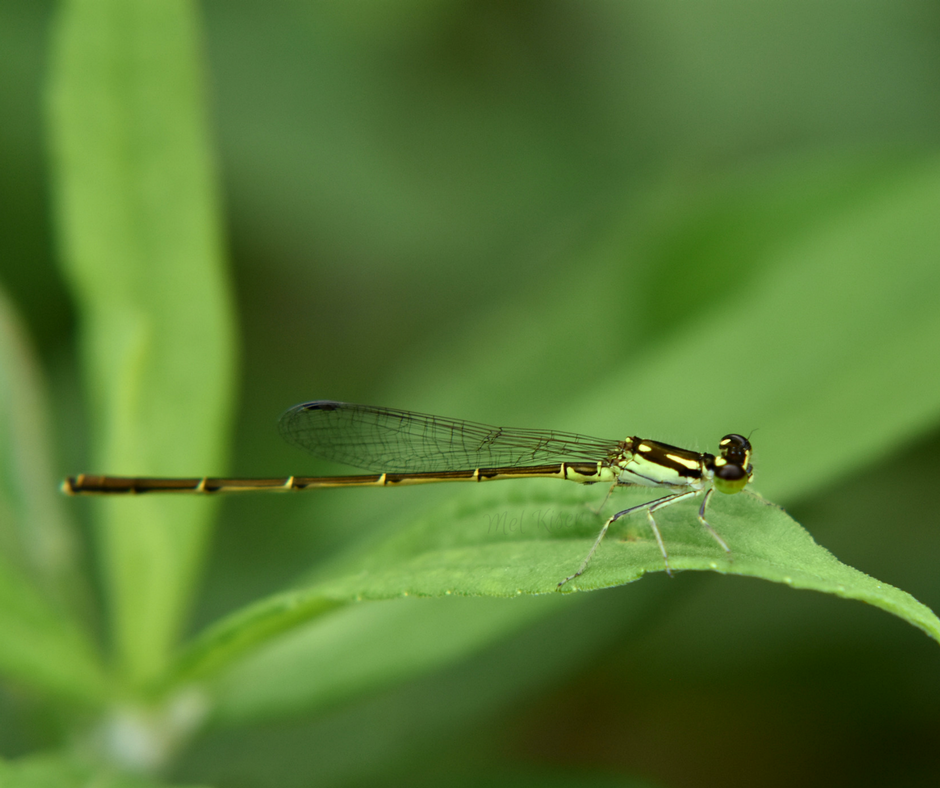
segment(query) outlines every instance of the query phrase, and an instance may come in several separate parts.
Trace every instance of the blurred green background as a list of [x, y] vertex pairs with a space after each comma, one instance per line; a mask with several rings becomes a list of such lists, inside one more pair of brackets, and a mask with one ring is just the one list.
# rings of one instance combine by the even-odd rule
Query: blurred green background
[[[232, 391], [231, 451], [222, 468], [181, 467], [163, 472], [272, 476], [333, 471], [280, 443], [274, 424], [287, 406], [317, 397], [380, 404], [500, 424], [564, 429], [612, 437], [639, 434], [709, 452], [724, 432], [755, 430], [757, 489], [780, 504], [841, 560], [940, 609], [940, 7], [931, 2], [439, 2], [259, 3], [210, 0], [198, 6], [200, 45], [239, 349]], [[373, 601], [289, 635], [228, 680], [241, 688], [221, 697], [204, 728], [167, 768], [168, 780], [224, 786], [425, 784], [748, 786], [853, 784], [936, 785], [940, 775], [940, 653], [920, 631], [871, 607], [744, 578], [689, 573], [566, 598]], [[133, 474], [136, 468], [93, 468], [95, 410], [79, 348], [82, 310], [59, 262], [46, 102], [55, 4], [33, 0], [0, 3], [0, 282], [21, 318], [47, 387], [55, 477], [83, 470]], [[225, 500], [183, 617], [186, 635], [299, 579], [456, 493], [442, 487]], [[0, 756], [13, 757], [60, 746], [79, 725], [14, 681], [0, 695]], [[82, 571], [93, 579], [89, 609], [105, 608], [108, 591], [95, 555], [94, 508], [68, 500], [60, 516], [77, 521]], [[363, 655], [389, 658], [381, 670], [355, 669]], [[99, 641], [108, 644], [104, 614], [91, 612]], [[421, 643], [454, 642], [423, 661]]]

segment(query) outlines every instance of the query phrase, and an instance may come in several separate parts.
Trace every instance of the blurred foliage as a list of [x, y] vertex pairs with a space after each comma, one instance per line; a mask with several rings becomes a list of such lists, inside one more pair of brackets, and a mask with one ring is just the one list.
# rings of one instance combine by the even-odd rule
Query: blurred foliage
[[103, 769], [100, 764], [86, 762], [79, 758], [59, 755], [48, 756], [44, 755], [22, 759], [15, 763], [0, 761], [0, 780], [4, 786], [11, 788], [60, 788], [64, 786], [93, 786], [97, 788], [155, 788], [164, 783], [139, 775], [133, 775], [113, 769]]
[[[468, 488], [442, 486], [225, 500], [63, 501], [53, 494], [58, 476], [83, 470], [119, 473], [279, 475], [336, 471], [280, 445], [273, 424], [287, 406], [312, 397], [367, 402], [484, 421], [619, 437], [634, 433], [708, 451], [726, 431], [754, 432], [757, 490], [787, 510], [855, 573], [860, 588], [896, 586], [938, 610], [940, 402], [940, 9], [925, 0], [837, 2], [377, 2], [118, 2], [10, 0], [0, 5], [0, 262], [0, 510], [0, 755], [0, 783], [15, 785], [151, 784], [102, 769], [101, 760], [160, 770], [171, 783], [246, 786], [440, 784], [690, 785], [936, 784], [940, 686], [935, 643], [891, 616], [831, 597], [709, 572], [662, 575], [593, 594], [477, 598], [459, 593], [542, 589], [591, 542], [592, 522], [550, 540], [494, 539], [485, 519], [548, 506], [579, 513], [596, 492], [546, 480]], [[610, 534], [582, 588], [619, 584], [658, 567], [642, 521]], [[716, 503], [716, 523], [734, 546], [769, 550], [776, 508], [754, 517], [744, 496]], [[691, 512], [664, 517], [664, 535], [678, 562], [704, 549]], [[437, 592], [437, 598], [344, 603], [346, 598]]]

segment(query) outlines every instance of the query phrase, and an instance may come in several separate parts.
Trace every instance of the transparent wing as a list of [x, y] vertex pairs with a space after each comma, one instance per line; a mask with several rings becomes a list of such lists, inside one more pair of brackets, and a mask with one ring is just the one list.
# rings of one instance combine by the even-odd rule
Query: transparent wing
[[318, 457], [374, 472], [406, 473], [508, 467], [567, 462], [593, 462], [610, 460], [620, 455], [626, 447], [622, 441], [600, 439], [564, 432], [493, 427], [473, 422], [386, 408], [327, 401], [317, 401], [297, 405], [286, 412], [279, 421], [280, 432], [286, 440]]

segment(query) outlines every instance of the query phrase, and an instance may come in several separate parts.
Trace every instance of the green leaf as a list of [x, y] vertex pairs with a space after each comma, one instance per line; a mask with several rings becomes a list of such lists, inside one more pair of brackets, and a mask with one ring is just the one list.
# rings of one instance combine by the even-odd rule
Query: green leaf
[[[862, 161], [838, 166], [817, 157], [789, 159], [707, 180], [680, 177], [656, 190], [641, 210], [630, 206], [605, 239], [571, 264], [572, 275], [548, 292], [523, 293], [503, 310], [462, 327], [463, 344], [448, 335], [440, 347], [401, 369], [402, 383], [381, 403], [513, 426], [553, 428], [609, 437], [637, 435], [715, 452], [717, 438], [728, 432], [754, 433], [757, 489], [771, 498], [785, 500], [809, 494], [902, 446], [940, 421], [940, 366], [926, 361], [940, 355], [940, 315], [931, 297], [940, 290], [940, 229], [934, 220], [940, 207], [940, 160], [931, 154], [908, 161]], [[581, 330], [559, 330], [559, 318], [579, 315]], [[515, 397], [505, 391], [507, 380], [522, 391], [539, 393]], [[388, 506], [363, 496], [362, 510]]]
[[512, 765], [489, 765], [483, 769], [440, 770], [427, 776], [417, 777], [413, 769], [401, 774], [397, 780], [393, 778], [383, 783], [390, 788], [405, 786], [411, 788], [436, 787], [445, 781], [450, 788], [475, 788], [483, 784], [488, 788], [599, 788], [658, 788], [661, 784], [589, 767], [568, 768]]
[[77, 564], [77, 548], [75, 535], [63, 513], [63, 504], [52, 469], [47, 413], [47, 401], [37, 362], [12, 305], [0, 288], [0, 549], [11, 562], [19, 566], [49, 595], [64, 606], [79, 612], [87, 598], [87, 590], [81, 580]]
[[[554, 608], [556, 614], [540, 620], [529, 620], [515, 634], [508, 635], [441, 670], [436, 670], [399, 687], [372, 692], [354, 704], [315, 715], [262, 726], [244, 726], [252, 712], [268, 715], [272, 704], [254, 693], [250, 687], [234, 687], [226, 678], [225, 685], [233, 696], [220, 699], [221, 711], [237, 713], [217, 720], [219, 724], [240, 723], [243, 729], [219, 731], [194, 747], [184, 759], [181, 773], [198, 775], [201, 779], [221, 784], [268, 780], [284, 786], [293, 774], [315, 772], [319, 783], [330, 785], [388, 783], [391, 771], [419, 762], [421, 771], [436, 764], [453, 770], [453, 755], [461, 759], [461, 752], [479, 753], [479, 742], [473, 730], [482, 730], [489, 741], [495, 719], [511, 728], [519, 721], [518, 712], [545, 690], [569, 687], [573, 671], [582, 669], [595, 676], [600, 661], [627, 633], [642, 631], [663, 613], [657, 586], [679, 587], [673, 582], [648, 583], [605, 594], [521, 598], [514, 600], [476, 599], [405, 600], [354, 606], [363, 610], [361, 622], [372, 607], [387, 610], [445, 608], [453, 603], [456, 615], [477, 619], [469, 610], [502, 607], [501, 619], [514, 607]], [[411, 619], [425, 644], [434, 636], [422, 632], [417, 612]], [[300, 694], [330, 679], [302, 681]], [[322, 646], [317, 651], [321, 658], [332, 646], [340, 656], [342, 643]], [[300, 663], [290, 670], [288, 678], [292, 681], [302, 670]], [[440, 628], [441, 636], [453, 635], [456, 625]], [[439, 623], [440, 614], [429, 614], [428, 624]], [[384, 650], [373, 655], [376, 662], [384, 660]], [[280, 692], [271, 699], [285, 698]]]
[[268, 640], [302, 623], [323, 615], [339, 606], [340, 602], [313, 595], [300, 593], [287, 593], [270, 597], [248, 606], [212, 625], [181, 653], [169, 674], [169, 683], [183, 683], [209, 675], [249, 652]]
[[14, 681], [23, 682], [49, 694], [68, 700], [91, 705], [102, 704], [108, 698], [108, 683], [93, 645], [88, 637], [69, 616], [54, 608], [21, 571], [0, 556], [0, 672]]
[[142, 776], [120, 772], [112, 768], [85, 762], [72, 755], [55, 753], [38, 755], [13, 761], [0, 761], [0, 783], [6, 788], [153, 788], [170, 787], [169, 783]]
[[[477, 594], [496, 596], [555, 592], [559, 580], [571, 574], [589, 550], [603, 520], [583, 516], [583, 495], [572, 495], [565, 506], [563, 496], [538, 494], [528, 501], [507, 505], [497, 498], [488, 505], [463, 495], [443, 509], [431, 514], [352, 565], [341, 577], [316, 584], [314, 592], [327, 597], [385, 598], [402, 595], [436, 596], [448, 594]], [[716, 496], [710, 508], [710, 520], [732, 549], [730, 560], [697, 522], [695, 504], [678, 505], [657, 512], [673, 571], [704, 570], [754, 577], [867, 602], [901, 617], [940, 641], [940, 622], [930, 610], [905, 593], [840, 563], [780, 508], [749, 492], [733, 496]], [[647, 572], [664, 571], [663, 559], [641, 513], [607, 536], [584, 574], [562, 587], [563, 593], [609, 587], [638, 580]], [[616, 508], [645, 498], [642, 492], [619, 497]], [[493, 529], [493, 524], [516, 521], [516, 528]], [[615, 531], [625, 529], [629, 539], [618, 539]]]
[[8, 678], [56, 696], [86, 704], [99, 704], [107, 695], [107, 683], [95, 647], [74, 616], [80, 606], [67, 604], [84, 597], [75, 562], [73, 536], [62, 516], [59, 498], [51, 471], [44, 417], [44, 398], [36, 366], [10, 304], [0, 290], [0, 484], [0, 671]]
[[557, 611], [565, 601], [560, 597], [526, 597], [507, 604], [503, 600], [458, 598], [427, 600], [398, 599], [371, 604], [349, 605], [325, 617], [318, 618], [276, 640], [222, 674], [209, 690], [216, 699], [213, 719], [231, 724], [264, 717], [306, 714], [437, 669], [472, 652], [478, 652], [521, 627]]
[[[76, 297], [81, 318], [83, 353], [94, 428], [93, 466], [82, 470], [130, 475], [203, 475], [221, 472], [233, 387], [233, 345], [231, 307], [222, 257], [217, 196], [202, 93], [199, 39], [193, 4], [182, 0], [104, 1], [73, 0], [63, 3], [55, 30], [51, 76], [51, 131], [62, 262]], [[140, 681], [161, 671], [180, 628], [202, 563], [213, 506], [207, 501], [154, 498], [102, 502], [97, 512], [101, 557], [117, 659], [127, 680]]]
[[[610, 392], [621, 392], [628, 403], [631, 433], [714, 447], [719, 436], [730, 431], [754, 431], [756, 487], [773, 499], [790, 500], [809, 494], [907, 444], [940, 421], [940, 366], [927, 360], [940, 357], [940, 315], [934, 296], [940, 289], [940, 224], [935, 220], [940, 207], [940, 159], [933, 157], [891, 171], [861, 198], [833, 204], [828, 216], [768, 249], [754, 262], [747, 286], [714, 303], [669, 342], [649, 348], [610, 376], [583, 404], [588, 417], [584, 432], [597, 432], [610, 418]], [[734, 222], [723, 227], [724, 243], [731, 249], [735, 242]]]
[[[442, 664], [465, 649], [478, 648], [505, 632], [551, 610], [545, 605], [494, 609], [487, 606], [463, 606], [464, 616], [453, 616], [454, 608], [385, 607], [382, 611], [364, 612], [355, 607], [342, 609], [349, 597], [322, 595], [308, 589], [300, 589], [262, 599], [211, 625], [181, 652], [162, 687], [218, 676], [244, 658], [258, 657], [215, 687], [217, 696], [244, 695], [231, 689], [240, 683], [253, 685], [246, 699], [236, 700], [221, 714], [238, 717], [241, 704], [256, 709], [281, 705], [276, 696], [286, 670], [301, 669], [309, 675], [304, 688], [291, 684], [289, 707], [330, 702], [339, 696], [353, 694], [365, 685], [374, 686], [394, 675], [415, 673], [415, 666]], [[332, 667], [310, 675], [309, 660]], [[407, 628], [415, 634], [403, 643], [399, 634]], [[425, 640], [428, 625], [437, 633], [429, 643]], [[261, 698], [269, 688], [273, 690], [269, 700]], [[289, 638], [277, 637], [298, 629]], [[385, 598], [407, 595], [397, 592]], [[351, 599], [362, 599], [357, 593]]]

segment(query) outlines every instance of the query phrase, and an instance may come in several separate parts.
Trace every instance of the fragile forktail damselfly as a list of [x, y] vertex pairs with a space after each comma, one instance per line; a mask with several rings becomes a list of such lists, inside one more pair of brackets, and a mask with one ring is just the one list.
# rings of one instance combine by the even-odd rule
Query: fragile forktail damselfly
[[329, 401], [316, 401], [293, 406], [278, 422], [284, 439], [316, 456], [372, 472], [376, 475], [252, 479], [240, 478], [170, 478], [102, 476], [83, 474], [64, 480], [62, 490], [70, 495], [169, 492], [208, 494], [249, 491], [297, 491], [321, 488], [359, 486], [393, 486], [441, 482], [474, 482], [526, 478], [557, 478], [586, 484], [607, 483], [612, 486], [643, 486], [669, 489], [669, 494], [619, 512], [608, 518], [577, 572], [558, 583], [559, 587], [583, 573], [612, 523], [634, 511], [644, 510], [670, 575], [668, 553], [653, 514], [663, 508], [704, 493], [697, 520], [729, 555], [730, 548], [705, 518], [706, 507], [714, 490], [730, 494], [742, 491], [753, 478], [750, 441], [738, 434], [728, 434], [719, 441], [719, 455], [700, 453], [637, 437], [609, 440], [556, 431], [505, 428], [394, 409]]

